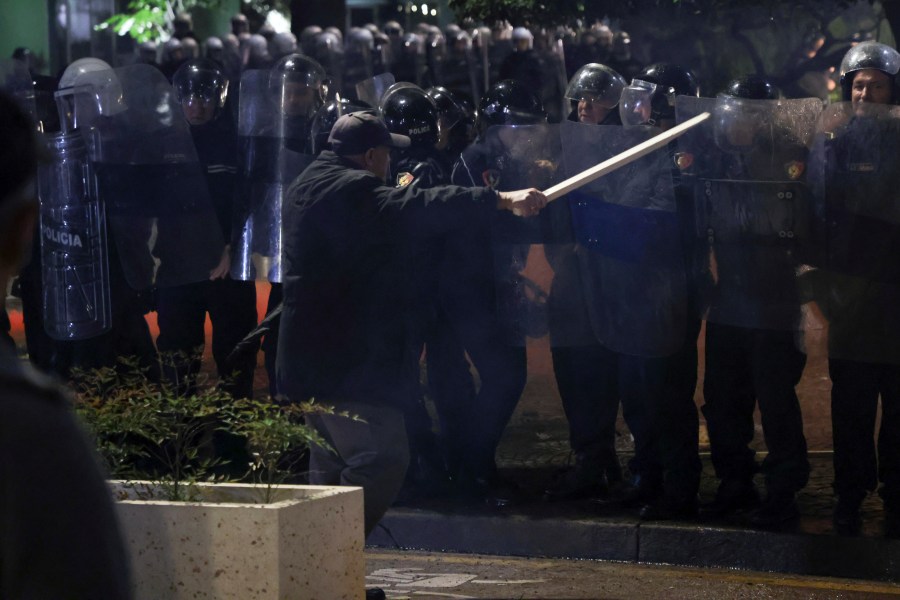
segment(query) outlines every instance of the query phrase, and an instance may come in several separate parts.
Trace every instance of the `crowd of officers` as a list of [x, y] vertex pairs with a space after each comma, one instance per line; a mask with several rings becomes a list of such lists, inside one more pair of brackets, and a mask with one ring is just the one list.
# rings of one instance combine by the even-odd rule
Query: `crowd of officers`
[[[573, 463], [546, 486], [548, 501], [592, 500], [598, 506], [635, 508], [645, 520], [740, 516], [755, 527], [781, 527], [800, 516], [795, 495], [806, 485], [810, 468], [796, 388], [804, 367], [803, 318], [812, 301], [827, 321], [834, 439], [835, 528], [845, 532], [859, 531], [861, 501], [880, 485], [890, 534], [900, 525], [900, 358], [895, 326], [897, 215], [894, 159], [900, 133], [891, 105], [900, 104], [900, 55], [888, 46], [869, 41], [849, 49], [839, 72], [845, 104], [782, 100], [779, 90], [761, 74], [737, 78], [714, 98], [704, 98], [690, 69], [660, 62], [641, 69], [627, 56], [627, 36], [599, 26], [565, 55], [524, 28], [420, 28], [408, 34], [396, 23], [340, 31], [310, 27], [299, 35], [249, 32], [245, 18], [235, 17], [232, 34], [203, 41], [204, 58], [188, 59], [183, 50], [197, 45], [184, 18], [162, 50], [160, 66], [187, 121], [209, 193], [211, 222], [221, 240], [205, 279], [159, 285], [173, 267], [163, 259], [153, 288], [135, 289], [121, 231], [110, 229], [109, 260], [113, 328], [102, 336], [75, 342], [56, 342], [43, 333], [39, 252], [20, 277], [29, 354], [39, 367], [65, 375], [71, 368], [114, 364], [116, 356], [135, 355], [151, 366], [158, 352], [180, 351], [186, 358], [167, 362], [159, 377], [180, 378], [198, 372], [206, 312], [213, 323], [213, 357], [235, 396], [250, 396], [261, 336], [272, 395], [296, 402], [313, 396], [325, 403], [347, 400], [378, 432], [381, 414], [400, 413], [376, 435], [360, 435], [357, 424], [317, 423], [340, 456], [317, 455], [332, 481], [311, 469], [311, 482], [361, 484], [366, 490], [368, 532], [395, 498], [460, 494], [503, 507], [521, 498], [521, 489], [498, 475], [494, 453], [527, 381], [525, 338], [549, 336], [556, 380], [570, 429]], [[547, 199], [534, 190], [610, 156], [707, 109], [713, 115], [705, 124], [602, 182], [543, 207]], [[405, 239], [371, 239], [365, 216], [320, 214], [315, 175], [336, 186], [334, 206], [349, 203], [350, 170], [368, 171], [384, 182], [359, 184], [362, 195], [402, 221], [390, 231]], [[719, 488], [702, 506], [698, 497], [697, 338], [706, 320], [704, 411]], [[94, 58], [71, 64], [58, 84], [59, 90], [98, 86], [95, 74], [112, 70]], [[624, 472], [614, 443], [619, 404], [636, 446]], [[257, 328], [255, 284], [258, 279], [272, 282], [267, 321]], [[544, 287], [524, 274], [538, 246], [552, 271]], [[760, 465], [752, 448], [754, 408], [759, 407], [768, 454]], [[374, 259], [384, 244], [402, 246], [393, 263]], [[143, 316], [150, 309], [158, 314], [159, 337], [153, 341]], [[140, 62], [156, 62], [160, 50], [142, 44]], [[476, 211], [471, 205], [490, 201], [508, 211]], [[882, 402], [877, 448], [873, 438], [879, 396]], [[761, 498], [753, 479], [761, 470], [767, 490]], [[436, 410], [437, 428], [423, 400], [424, 388]], [[358, 147], [361, 132], [374, 137], [372, 147]], [[425, 356], [427, 384], [419, 380], [419, 358]], [[321, 299], [301, 303], [298, 288]], [[383, 126], [401, 138], [381, 138]]]

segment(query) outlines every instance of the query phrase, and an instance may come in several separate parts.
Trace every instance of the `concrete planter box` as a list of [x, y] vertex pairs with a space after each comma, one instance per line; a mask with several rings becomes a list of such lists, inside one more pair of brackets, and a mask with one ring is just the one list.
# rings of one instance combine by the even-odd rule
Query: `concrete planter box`
[[363, 492], [359, 487], [301, 486], [279, 486], [277, 503], [259, 504], [260, 493], [250, 484], [198, 484], [202, 502], [138, 501], [122, 482], [112, 482], [118, 498], [117, 511], [130, 554], [137, 600], [204, 598], [253, 600], [260, 599], [335, 598], [359, 599], [365, 588], [363, 509]]

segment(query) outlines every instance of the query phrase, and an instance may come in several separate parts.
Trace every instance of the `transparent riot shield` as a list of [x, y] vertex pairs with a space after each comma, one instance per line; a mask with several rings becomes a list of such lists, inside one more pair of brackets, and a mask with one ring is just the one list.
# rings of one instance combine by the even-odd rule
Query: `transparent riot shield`
[[815, 302], [828, 323], [828, 352], [830, 358], [866, 362], [900, 364], [900, 264], [900, 170], [895, 165], [900, 147], [900, 109], [886, 105], [866, 105], [855, 108], [846, 102], [827, 107], [819, 121], [810, 161], [810, 184], [814, 191], [814, 226], [816, 253], [808, 266], [804, 266], [809, 298]]
[[[563, 201], [569, 202], [577, 248], [576, 255], [582, 294], [593, 334], [597, 341], [613, 351], [636, 356], [657, 357], [670, 355], [680, 348], [684, 340], [687, 309], [687, 279], [673, 181], [673, 168], [669, 149], [663, 148], [604, 176], [570, 193]], [[659, 133], [659, 129], [648, 127], [627, 128], [566, 122], [562, 124], [563, 156], [567, 176], [572, 176], [633, 147]]]
[[[120, 258], [126, 279], [131, 287], [138, 290], [155, 286], [168, 287], [208, 280], [210, 271], [219, 263], [224, 249], [224, 242], [206, 184], [205, 173], [198, 160], [189, 128], [171, 86], [157, 69], [148, 65], [132, 65], [114, 70], [112, 76], [116, 84], [102, 87], [80, 86], [74, 90], [75, 105], [91, 104], [96, 110], [82, 112], [81, 131], [88, 132], [99, 197], [105, 206], [110, 237]], [[113, 98], [103, 96], [110, 94], [121, 96]]]
[[269, 70], [250, 70], [243, 74], [241, 82], [238, 132], [239, 136], [239, 191], [234, 222], [235, 238], [233, 242], [231, 276], [237, 279], [281, 282], [281, 252], [282, 246], [281, 209], [284, 196], [290, 183], [312, 162], [310, 126], [312, 117], [318, 105], [314, 97], [305, 91], [287, 90]]
[[809, 152], [808, 148], [821, 107], [818, 99], [782, 100], [750, 100], [723, 96], [716, 99], [682, 97], [676, 100], [677, 119], [681, 122], [707, 110], [713, 117], [680, 138], [674, 162], [680, 168], [683, 185], [692, 190], [697, 240], [705, 249], [705, 283], [702, 292], [707, 321], [748, 328], [789, 331], [801, 329], [801, 301], [797, 270], [813, 249], [811, 192], [807, 182]]
[[111, 313], [106, 218], [104, 207], [98, 195], [95, 176], [85, 141], [78, 131], [54, 135], [49, 141], [50, 160], [39, 169], [40, 227], [44, 327], [50, 337], [61, 340], [87, 339], [102, 334], [111, 327]]
[[[529, 338], [542, 338], [548, 334], [550, 311], [550, 293], [554, 280], [552, 261], [554, 248], [544, 247], [566, 237], [568, 230], [561, 233], [555, 226], [567, 224], [549, 207], [537, 217], [522, 218], [505, 211], [499, 211], [493, 220], [491, 233], [498, 314], [511, 343], [521, 345]], [[482, 138], [487, 161], [479, 175], [484, 185], [500, 191], [506, 191], [532, 187], [544, 189], [560, 180], [560, 149], [558, 125], [540, 125], [491, 127]]]
[[356, 84], [356, 93], [358, 99], [372, 107], [378, 107], [382, 97], [389, 87], [395, 84], [395, 76], [391, 73], [382, 73]]

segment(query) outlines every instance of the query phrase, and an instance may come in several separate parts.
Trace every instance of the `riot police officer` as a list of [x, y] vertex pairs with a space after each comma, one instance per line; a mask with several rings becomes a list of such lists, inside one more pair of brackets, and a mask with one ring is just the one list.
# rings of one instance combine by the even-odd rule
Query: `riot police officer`
[[[458, 442], [446, 440], [449, 432], [458, 436], [460, 424], [448, 419], [448, 403], [459, 401], [452, 386], [462, 386], [468, 391], [474, 387], [463, 350], [451, 332], [438, 301], [439, 282], [447, 236], [435, 236], [425, 240], [408, 240], [415, 295], [414, 333], [412, 337], [412, 355], [421, 356], [425, 347], [429, 388], [441, 422], [441, 437], [445, 447]], [[422, 89], [412, 84], [400, 82], [388, 89], [381, 100], [380, 111], [390, 132], [411, 138], [408, 148], [396, 149], [391, 162], [391, 177], [398, 187], [414, 186], [428, 188], [450, 183], [449, 173], [438, 158], [439, 120], [438, 109], [431, 97]], [[445, 492], [447, 485], [446, 469], [419, 386], [415, 381], [414, 389], [409, 390], [410, 399], [404, 406], [404, 416], [410, 448], [410, 467], [407, 473], [407, 493], [412, 494], [428, 494]]]
[[[850, 49], [841, 61], [840, 76], [843, 103], [830, 107], [814, 153], [815, 184], [824, 252], [818, 270], [808, 276], [823, 279], [815, 298], [828, 321], [829, 373], [832, 381], [831, 404], [834, 444], [834, 488], [837, 498], [833, 519], [839, 533], [857, 533], [861, 527], [860, 506], [866, 495], [877, 487], [885, 508], [886, 535], [900, 536], [900, 351], [895, 314], [900, 292], [900, 265], [897, 260], [898, 229], [896, 191], [900, 181], [895, 163], [900, 137], [900, 123], [890, 110], [900, 102], [900, 54], [889, 46], [874, 42], [864, 42]], [[881, 401], [881, 424], [876, 444], [873, 438], [879, 397]]]
[[474, 119], [465, 105], [458, 101], [455, 95], [449, 89], [440, 86], [430, 88], [425, 91], [434, 102], [438, 111], [439, 137], [435, 147], [437, 151], [437, 159], [447, 173], [451, 172], [454, 164], [464, 149], [474, 141]]
[[[667, 159], [667, 167], [673, 175], [675, 207], [680, 235], [680, 245], [684, 258], [681, 270], [685, 275], [686, 295], [677, 298], [674, 286], [668, 288], [674, 295], [668, 299], [671, 307], [683, 303], [686, 320], [682, 345], [675, 353], [665, 357], [665, 385], [648, 398], [647, 412], [636, 417], [652, 422], [648, 428], [653, 438], [649, 443], [663, 472], [663, 496], [640, 511], [643, 519], [669, 519], [696, 515], [701, 466], [698, 451], [698, 416], [694, 398], [698, 366], [697, 339], [702, 324], [697, 295], [697, 245], [693, 232], [694, 215], [691, 191], [680, 186], [679, 172], [676, 165], [677, 145], [672, 144], [664, 155]], [[670, 129], [676, 123], [675, 102], [677, 96], [699, 97], [699, 86], [693, 74], [681, 66], [657, 62], [643, 69], [623, 92], [619, 107], [621, 120], [626, 127], [648, 125], [664, 130]]]
[[[492, 227], [478, 227], [453, 238], [445, 247], [445, 268], [441, 274], [440, 291], [441, 303], [453, 330], [479, 374], [481, 387], [468, 403], [463, 389], [455, 399], [444, 404], [452, 407], [456, 414], [446, 420], [454, 425], [445, 435], [452, 445], [448, 452], [451, 466], [458, 465], [457, 479], [460, 486], [484, 497], [489, 503], [503, 505], [515, 500], [518, 493], [516, 488], [497, 476], [495, 454], [502, 434], [524, 389], [526, 377], [526, 361], [524, 340], [512, 339], [514, 335], [497, 316], [496, 270], [504, 266], [494, 264]], [[506, 189], [502, 180], [505, 155], [488, 136], [488, 129], [493, 125], [535, 124], [546, 122], [546, 116], [538, 98], [520, 83], [511, 80], [498, 82], [481, 98], [477, 123], [479, 138], [462, 153], [452, 172], [451, 181], [457, 185]]]
[[[244, 280], [268, 280], [272, 285], [267, 307], [267, 316], [281, 303], [281, 216], [281, 200], [286, 187], [312, 160], [310, 129], [314, 115], [325, 101], [328, 93], [325, 69], [313, 59], [299, 54], [292, 54], [283, 58], [269, 71], [246, 71], [242, 77], [239, 125], [239, 152], [241, 161], [240, 194], [238, 201], [233, 252], [232, 277]], [[262, 344], [272, 396], [276, 395], [274, 371], [277, 328], [266, 334]]]
[[[199, 369], [200, 357], [194, 354], [204, 343], [204, 323], [208, 311], [213, 328], [212, 351], [224, 389], [239, 397], [252, 397], [256, 352], [242, 354], [240, 364], [229, 364], [226, 360], [230, 351], [256, 324], [256, 290], [253, 282], [230, 279], [231, 247], [228, 243], [219, 263], [210, 273], [208, 281], [159, 289], [157, 310], [160, 333], [156, 343], [160, 352], [181, 352], [189, 361], [181, 366], [181, 377], [195, 375]], [[207, 183], [224, 240], [231, 241], [237, 168], [237, 134], [230, 112], [226, 108], [228, 81], [221, 69], [209, 60], [201, 59], [187, 62], [174, 74], [173, 83], [177, 99], [189, 124], [200, 162], [205, 171]]]
[[[684, 179], [693, 188], [699, 235], [705, 242], [707, 284], [705, 290], [706, 318], [704, 404], [702, 408], [708, 428], [713, 465], [720, 482], [715, 499], [703, 508], [710, 516], [721, 516], [759, 506], [759, 497], [752, 479], [758, 468], [752, 448], [754, 405], [759, 405], [768, 454], [761, 464], [768, 495], [760, 508], [750, 513], [750, 524], [762, 527], [782, 527], [800, 515], [795, 494], [806, 485], [810, 469], [796, 388], [806, 361], [796, 342], [800, 318], [800, 304], [795, 269], [804, 244], [809, 239], [810, 195], [803, 178], [808, 156], [801, 130], [791, 130], [792, 125], [811, 121], [800, 119], [806, 105], [803, 100], [780, 100], [780, 91], [763, 76], [753, 75], [733, 80], [713, 103], [711, 137], [684, 148], [692, 154], [679, 162]], [[821, 105], [814, 100], [809, 106], [817, 112]]]
[[[573, 247], [565, 248], [554, 258], [556, 274], [550, 300], [552, 309], [550, 325], [551, 345], [554, 372], [569, 425], [570, 444], [575, 464], [561, 475], [544, 493], [549, 500], [568, 500], [607, 496], [608, 486], [622, 482], [622, 474], [615, 448], [615, 430], [619, 399], [611, 369], [615, 358], [608, 349], [602, 347], [591, 331], [587, 309], [554, 308], [568, 300], [581, 304], [584, 293], [578, 263]], [[621, 125], [617, 107], [625, 82], [617, 72], [599, 63], [589, 63], [578, 70], [569, 82], [565, 96], [575, 104], [568, 120], [589, 124]], [[584, 339], [577, 339], [577, 335], [566, 331], [571, 325], [571, 318], [552, 319], [557, 312], [567, 316], [583, 315], [577, 327], [584, 332]], [[563, 215], [563, 221], [571, 221], [571, 216]], [[561, 206], [568, 208], [566, 203], [556, 202]]]
[[613, 69], [598, 63], [588, 63], [580, 68], [570, 80], [564, 96], [573, 103], [573, 109], [567, 119], [584, 123], [615, 125], [621, 123], [618, 110], [614, 110], [618, 105], [621, 93], [626, 83], [623, 77]]
[[[151, 309], [152, 295], [143, 281], [139, 286], [133, 281], [132, 244], [127, 234], [110, 223], [110, 204], [120, 199], [107, 197], [106, 203], [108, 267], [109, 273], [109, 303], [111, 307], [111, 329], [99, 336], [73, 341], [53, 342], [46, 364], [38, 365], [66, 376], [73, 367], [84, 368], [111, 367], [116, 365], [119, 357], [135, 357], [143, 368], [147, 368], [152, 378], [157, 376], [157, 352], [144, 314]], [[109, 125], [123, 109], [121, 102], [122, 88], [110, 65], [99, 59], [84, 58], [73, 62], [63, 73], [56, 97], [64, 132], [80, 132], [86, 136], [93, 125], [99, 130]], [[90, 103], [73, 102], [72, 98], [78, 94], [84, 94], [91, 99]], [[100, 194], [104, 194], [104, 186], [99, 184]], [[97, 160], [96, 153], [90, 157], [92, 162]], [[42, 312], [39, 319], [46, 319]]]

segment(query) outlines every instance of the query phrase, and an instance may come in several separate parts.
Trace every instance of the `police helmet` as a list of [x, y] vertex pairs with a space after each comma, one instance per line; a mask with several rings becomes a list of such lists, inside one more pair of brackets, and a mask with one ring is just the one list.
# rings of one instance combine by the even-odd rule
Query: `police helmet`
[[399, 37], [403, 35], [404, 31], [401, 25], [396, 21], [392, 21], [385, 22], [383, 29], [384, 33], [389, 36]]
[[379, 107], [384, 120], [390, 132], [408, 136], [413, 147], [426, 148], [432, 147], [437, 143], [439, 136], [438, 109], [431, 97], [421, 87], [405, 82], [393, 84], [382, 96]]
[[573, 76], [568, 85], [564, 96], [569, 100], [576, 101], [588, 99], [608, 109], [614, 108], [618, 103], [626, 83], [623, 77], [610, 67], [597, 63], [589, 63], [580, 68]]
[[[875, 69], [881, 71], [890, 76], [896, 86], [898, 82], [896, 77], [900, 69], [900, 53], [888, 45], [872, 41], [865, 41], [854, 46], [845, 54], [840, 66], [840, 81], [842, 89], [842, 100], [850, 101], [853, 80], [856, 72], [865, 69]], [[900, 97], [895, 89], [893, 96], [895, 103]]]
[[346, 37], [345, 47], [348, 53], [355, 52], [371, 52], [374, 48], [374, 35], [370, 30], [358, 27], [354, 27], [349, 30]]
[[327, 74], [320, 64], [311, 58], [295, 53], [286, 56], [281, 59], [272, 67], [269, 78], [269, 86], [274, 97], [279, 98], [287, 84], [299, 84], [314, 90], [313, 99], [308, 111], [310, 115], [323, 104], [327, 95]]
[[208, 102], [214, 102], [217, 109], [216, 114], [224, 107], [228, 90], [228, 79], [217, 65], [209, 59], [194, 59], [183, 64], [174, 74], [172, 84], [175, 90], [176, 101], [183, 102], [193, 96]]
[[688, 70], [680, 66], [663, 63], [656, 63], [645, 68], [633, 79], [632, 84], [623, 90], [619, 107], [621, 119], [624, 125], [648, 124], [655, 125], [662, 119], [675, 120], [675, 100], [678, 95], [699, 96], [699, 86], [693, 74]]
[[297, 40], [293, 33], [289, 32], [279, 32], [274, 35], [270, 44], [270, 55], [277, 60], [289, 54], [297, 52]]
[[122, 112], [127, 108], [121, 83], [112, 67], [103, 60], [91, 57], [86, 57], [72, 62], [62, 74], [55, 96], [63, 131], [68, 131], [88, 125], [95, 118], [100, 115], [109, 116]]
[[730, 82], [718, 96], [713, 114], [713, 123], [714, 141], [719, 148], [728, 152], [741, 152], [759, 144], [761, 139], [771, 139], [774, 113], [768, 105], [782, 97], [781, 90], [765, 76], [753, 74], [741, 77]]
[[494, 125], [520, 125], [540, 123], [546, 121], [546, 114], [539, 98], [524, 84], [515, 80], [503, 80], [491, 86], [480, 101], [477, 119], [479, 131], [483, 131]]
[[782, 98], [782, 93], [779, 87], [773, 83], [770, 79], [764, 76], [756, 74], [752, 74], [737, 78], [728, 83], [721, 95], [752, 100], [774, 100]]
[[438, 110], [439, 115], [443, 120], [444, 127], [451, 128], [467, 116], [467, 112], [463, 105], [458, 101], [448, 89], [442, 86], [436, 86], [427, 89], [426, 92], [435, 104]]

